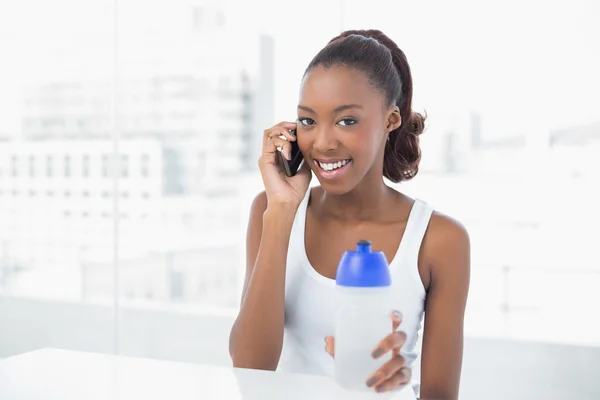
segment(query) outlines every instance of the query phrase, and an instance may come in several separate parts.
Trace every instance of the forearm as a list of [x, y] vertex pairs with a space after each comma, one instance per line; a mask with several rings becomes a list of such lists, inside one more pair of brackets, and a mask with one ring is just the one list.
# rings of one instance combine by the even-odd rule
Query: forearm
[[246, 293], [242, 301], [240, 312], [233, 326], [230, 338], [230, 354], [235, 367], [276, 370], [282, 350], [285, 310], [285, 278], [287, 255], [290, 236], [296, 210], [285, 207], [271, 208], [266, 210], [263, 216], [263, 226], [260, 245], [254, 268], [247, 287]]

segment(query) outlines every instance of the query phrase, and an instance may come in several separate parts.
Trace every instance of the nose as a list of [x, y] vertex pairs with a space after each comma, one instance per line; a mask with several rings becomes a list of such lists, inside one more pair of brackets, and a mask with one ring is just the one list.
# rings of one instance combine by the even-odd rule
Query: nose
[[319, 129], [316, 133], [313, 144], [313, 148], [320, 154], [325, 154], [333, 150], [337, 149], [338, 145], [338, 141], [334, 131], [330, 129]]

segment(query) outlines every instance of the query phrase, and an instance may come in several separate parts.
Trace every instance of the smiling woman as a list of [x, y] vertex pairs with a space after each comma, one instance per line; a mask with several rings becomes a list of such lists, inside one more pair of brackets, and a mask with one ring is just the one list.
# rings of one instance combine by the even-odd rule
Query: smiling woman
[[[334, 281], [340, 256], [361, 239], [368, 239], [387, 256], [392, 277], [392, 294], [395, 310], [390, 316], [390, 334], [373, 345], [373, 358], [387, 357], [388, 361], [370, 376], [365, 376], [364, 385], [380, 392], [392, 390], [410, 383], [424, 397], [457, 399], [462, 358], [463, 320], [469, 283], [470, 249], [468, 234], [460, 223], [433, 210], [428, 204], [399, 192], [386, 185], [384, 177], [396, 183], [411, 179], [417, 174], [421, 154], [418, 139], [424, 128], [424, 116], [412, 111], [412, 77], [406, 57], [393, 41], [379, 30], [347, 31], [336, 37], [309, 62], [301, 85], [297, 122], [283, 122], [265, 131], [259, 164], [265, 189], [253, 202], [247, 237], [247, 270], [240, 312], [231, 331], [230, 352], [234, 366], [333, 375], [335, 316], [338, 308]], [[295, 140], [304, 157], [304, 164], [294, 177], [286, 176], [276, 163], [278, 147], [286, 155]], [[413, 364], [419, 353], [417, 338], [424, 317], [421, 381], [411, 380]], [[320, 186], [308, 189], [312, 173], [316, 173]]]

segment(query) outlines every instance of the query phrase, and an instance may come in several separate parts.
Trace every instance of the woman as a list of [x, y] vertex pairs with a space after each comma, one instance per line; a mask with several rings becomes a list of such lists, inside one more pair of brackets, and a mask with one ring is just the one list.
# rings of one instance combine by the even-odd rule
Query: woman
[[[247, 234], [247, 270], [240, 312], [230, 334], [230, 353], [235, 367], [323, 374], [333, 374], [335, 302], [335, 276], [338, 263], [344, 251], [354, 248], [358, 239], [368, 239], [386, 254], [391, 270], [396, 311], [391, 314], [391, 334], [373, 345], [373, 357], [389, 357], [387, 362], [364, 383], [377, 391], [388, 391], [410, 383], [413, 363], [417, 357], [417, 336], [424, 316], [420, 382], [412, 382], [422, 398], [454, 399], [458, 397], [463, 341], [463, 319], [469, 283], [470, 247], [468, 235], [463, 226], [419, 200], [414, 200], [386, 185], [383, 178], [396, 182], [409, 180], [417, 174], [420, 157], [418, 136], [424, 130], [424, 117], [412, 111], [412, 77], [405, 55], [394, 42], [379, 30], [343, 32], [318, 53], [308, 66], [301, 85], [297, 122], [282, 122], [264, 132], [263, 151], [259, 165], [265, 188], [253, 201]], [[294, 177], [286, 177], [277, 162], [278, 150], [289, 159], [291, 142], [296, 140], [304, 157], [303, 165]], [[309, 183], [314, 172], [321, 185], [309, 190]]]

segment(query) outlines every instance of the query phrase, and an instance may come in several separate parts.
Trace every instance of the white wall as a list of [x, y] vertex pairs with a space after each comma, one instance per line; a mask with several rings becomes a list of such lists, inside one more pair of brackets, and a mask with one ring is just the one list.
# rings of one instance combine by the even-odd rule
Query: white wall
[[[600, 347], [585, 347], [474, 338], [466, 338], [461, 390], [461, 400], [528, 399], [560, 400], [565, 399], [600, 399]], [[45, 347], [51, 347], [109, 353], [114, 352], [114, 313], [110, 306], [31, 299], [0, 297], [0, 358]], [[235, 314], [217, 314], [122, 307], [119, 313], [119, 352], [125, 355], [221, 365], [230, 365], [228, 353], [228, 333]]]

